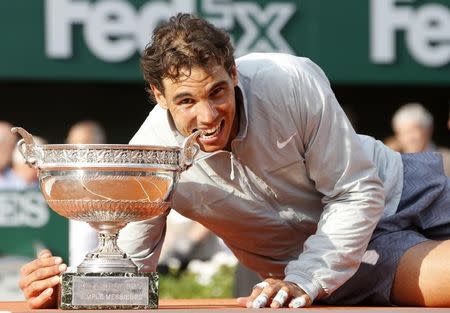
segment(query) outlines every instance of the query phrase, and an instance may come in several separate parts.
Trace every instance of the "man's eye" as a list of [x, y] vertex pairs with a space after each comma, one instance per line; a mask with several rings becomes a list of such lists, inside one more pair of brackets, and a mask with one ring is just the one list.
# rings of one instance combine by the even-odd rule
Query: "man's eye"
[[184, 104], [191, 104], [193, 100], [189, 98], [186, 98], [181, 100], [180, 99], [179, 104], [183, 105]]
[[215, 89], [214, 89], [211, 94], [213, 96], [221, 95], [223, 93], [224, 89], [223, 87], [219, 87]]

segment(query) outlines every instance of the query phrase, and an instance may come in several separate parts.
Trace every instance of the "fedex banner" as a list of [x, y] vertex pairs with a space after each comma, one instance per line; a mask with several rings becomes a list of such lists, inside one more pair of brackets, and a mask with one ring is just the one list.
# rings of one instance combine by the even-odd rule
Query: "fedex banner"
[[17, 0], [0, 2], [0, 21], [3, 30], [8, 30], [0, 51], [0, 79], [47, 79], [137, 81], [141, 80], [138, 63], [139, 55], [149, 41], [153, 30], [160, 22], [179, 12], [188, 12], [197, 14], [229, 32], [236, 48], [236, 57], [255, 51], [284, 52], [309, 57], [321, 66], [334, 83], [419, 83], [450, 84], [450, 1], [392, 0], [270, 0], [250, 1], [214, 0], [169, 0], [165, 1], [125, 0]]
[[91, 2], [76, 0], [45, 0], [46, 21], [45, 38], [46, 55], [50, 58], [70, 58], [73, 54], [73, 30], [76, 25], [83, 25], [83, 38], [87, 47], [97, 58], [109, 62], [120, 62], [130, 59], [135, 53], [143, 50], [151, 37], [152, 32], [158, 24], [179, 12], [201, 13], [214, 24], [231, 32], [238, 23], [242, 28], [242, 35], [234, 41], [237, 55], [243, 55], [255, 50], [270, 51], [279, 51], [295, 53], [281, 33], [282, 29], [293, 16], [297, 8], [293, 2], [274, 1], [268, 3], [263, 7], [253, 2], [238, 2], [215, 0], [203, 0], [198, 8], [195, 0], [173, 0], [168, 2], [154, 1], [148, 2], [137, 8], [128, 2], [123, 0]]

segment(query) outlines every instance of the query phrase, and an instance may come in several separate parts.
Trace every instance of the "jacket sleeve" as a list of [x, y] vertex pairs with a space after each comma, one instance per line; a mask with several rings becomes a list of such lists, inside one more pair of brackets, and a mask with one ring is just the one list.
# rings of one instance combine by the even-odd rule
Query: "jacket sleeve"
[[[129, 223], [126, 227], [121, 230], [118, 239], [118, 244], [121, 249], [131, 257], [138, 267], [140, 272], [154, 272], [156, 269], [164, 240], [166, 229], [166, 220], [170, 210], [168, 210], [160, 215], [147, 220]], [[152, 126], [154, 119], [157, 117], [154, 109], [131, 140], [129, 144], [140, 145], [158, 145], [158, 140], [162, 140], [156, 134]]]
[[138, 267], [139, 272], [154, 272], [156, 269], [164, 240], [166, 229], [166, 219], [170, 210], [167, 210], [165, 213], [150, 219], [143, 221], [129, 223], [125, 228], [121, 230], [118, 239], [118, 244], [120, 248], [129, 255]]
[[292, 80], [293, 100], [298, 111], [297, 118], [298, 131], [302, 136], [303, 147], [298, 148], [303, 151], [307, 171], [316, 188], [322, 195], [323, 210], [315, 233], [305, 241], [303, 251], [296, 260], [289, 262], [285, 270], [285, 280], [295, 282], [313, 299], [327, 296], [339, 287], [354, 274], [359, 266], [373, 231], [383, 211], [384, 197], [382, 184], [378, 177], [375, 166], [364, 151], [359, 139], [338, 103], [323, 72], [313, 63], [309, 61], [301, 65], [301, 69], [297, 68]]

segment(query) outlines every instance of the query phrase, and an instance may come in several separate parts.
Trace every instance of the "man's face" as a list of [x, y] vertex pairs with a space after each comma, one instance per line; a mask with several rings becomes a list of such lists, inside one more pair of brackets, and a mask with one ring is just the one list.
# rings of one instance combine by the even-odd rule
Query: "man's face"
[[0, 172], [4, 170], [8, 166], [11, 161], [12, 153], [14, 149], [16, 140], [16, 136], [10, 131], [12, 126], [4, 122], [0, 122]]
[[164, 94], [158, 90], [155, 86], [151, 86], [152, 90], [159, 105], [166, 109], [168, 109], [174, 121], [176, 127], [183, 136], [187, 136], [198, 130], [202, 130], [203, 132], [198, 141], [203, 151], [210, 152], [223, 149], [230, 150], [229, 145], [232, 139], [236, 136], [238, 128], [238, 123], [236, 113], [235, 93], [234, 88], [237, 84], [237, 75], [235, 67], [232, 71], [230, 76], [223, 66], [214, 66], [207, 72], [203, 68], [195, 67], [190, 71], [182, 71], [180, 78], [176, 81], [166, 78], [163, 80]]
[[417, 122], [413, 121], [405, 121], [395, 126], [395, 130], [396, 136], [401, 146], [402, 152], [408, 153], [412, 153], [421, 152], [427, 149], [431, 139], [431, 130], [424, 127]]

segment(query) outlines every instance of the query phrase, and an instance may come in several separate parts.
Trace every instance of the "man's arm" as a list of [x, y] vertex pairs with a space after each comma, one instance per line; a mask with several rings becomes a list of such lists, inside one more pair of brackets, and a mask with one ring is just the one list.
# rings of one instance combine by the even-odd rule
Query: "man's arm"
[[[118, 246], [131, 257], [138, 267], [140, 272], [151, 272], [156, 270], [164, 239], [166, 230], [166, 220], [170, 210], [168, 210], [159, 216], [143, 221], [130, 223], [123, 229], [122, 229], [118, 238]], [[171, 129], [166, 125], [161, 128], [161, 123], [164, 124], [166, 112], [155, 106], [139, 129], [130, 141], [130, 144], [135, 145], [174, 146], [174, 144], [169, 133]]]
[[338, 288], [356, 272], [376, 224], [383, 213], [384, 203], [384, 191], [376, 169], [368, 153], [364, 151], [359, 137], [355, 132], [336, 99], [325, 75], [319, 67], [307, 59], [286, 55], [278, 55], [270, 68], [258, 71], [257, 81], [258, 86], [271, 86], [262, 90], [259, 96], [265, 100], [267, 105], [277, 107], [278, 117], [284, 119], [292, 119], [301, 138], [298, 142], [299, 159], [304, 160], [308, 179], [312, 181], [315, 189], [322, 194], [323, 211], [319, 220], [316, 233], [308, 238], [303, 245], [303, 250], [296, 260], [289, 262], [285, 269], [285, 280], [267, 279], [260, 285], [255, 286], [250, 297], [240, 299], [239, 303], [248, 307], [279, 307], [285, 305], [292, 307], [309, 306], [316, 298], [325, 297]]
[[311, 62], [306, 64], [306, 72], [301, 72], [300, 88], [295, 89], [294, 97], [299, 109], [299, 133], [303, 135], [305, 164], [310, 178], [315, 184], [316, 189], [323, 194], [324, 209], [318, 224], [317, 232], [305, 242], [303, 251], [297, 260], [290, 262], [285, 270], [286, 275], [285, 280], [297, 283], [312, 299], [328, 295], [339, 287], [356, 272], [374, 229], [383, 212], [384, 202], [383, 188], [375, 167], [364, 151], [359, 139], [338, 103], [323, 72]]
[[166, 218], [170, 211], [169, 209], [165, 213], [150, 219], [143, 221], [130, 223], [123, 229], [122, 229], [118, 238], [118, 246], [131, 257], [137, 266], [140, 272], [151, 272], [156, 271], [156, 269], [164, 240], [166, 229]]

